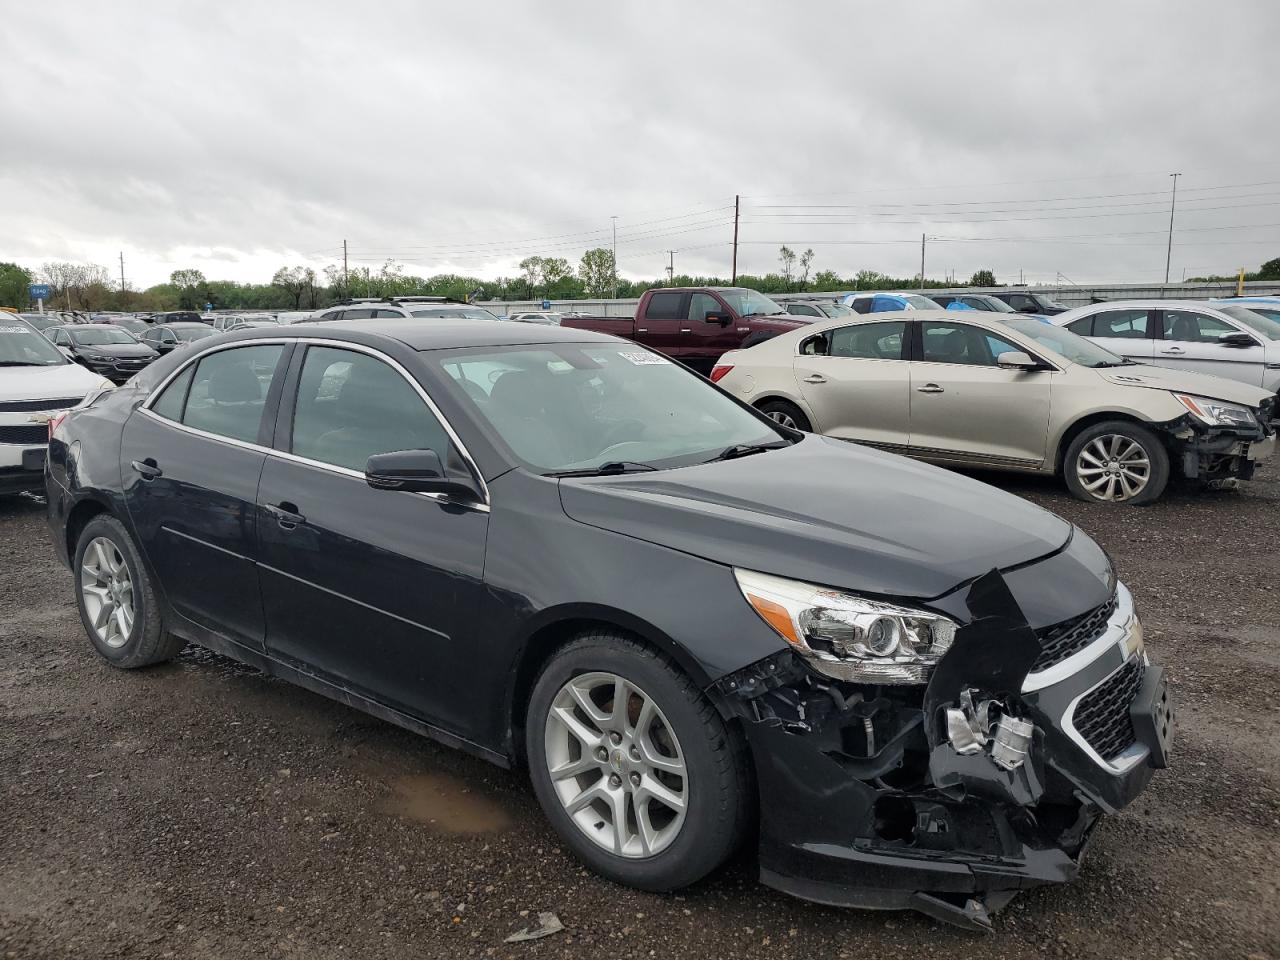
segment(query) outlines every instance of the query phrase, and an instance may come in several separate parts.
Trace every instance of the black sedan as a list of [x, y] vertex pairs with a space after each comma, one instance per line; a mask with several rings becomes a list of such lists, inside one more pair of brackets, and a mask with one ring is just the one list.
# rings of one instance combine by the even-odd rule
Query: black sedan
[[686, 369], [631, 342], [557, 326], [406, 320], [296, 325], [232, 333], [166, 356], [123, 388], [106, 392], [54, 425], [46, 475], [49, 521], [92, 646], [121, 669], [160, 663], [192, 641], [504, 766], [525, 766], [545, 812], [569, 848], [603, 876], [652, 891], [681, 888], [718, 867], [747, 836], [756, 841], [762, 881], [801, 897], [848, 906], [911, 908], [973, 927], [1025, 887], [1072, 878], [1097, 818], [1132, 801], [1167, 757], [1170, 719], [1162, 671], [1148, 664], [1133, 602], [1098, 545], [1068, 523], [1020, 499], [948, 471], [777, 425]]
[[46, 333], [55, 345], [67, 351], [76, 361], [116, 383], [122, 383], [143, 369], [159, 356], [158, 352], [140, 341], [124, 328], [111, 324], [78, 324], [54, 328]]

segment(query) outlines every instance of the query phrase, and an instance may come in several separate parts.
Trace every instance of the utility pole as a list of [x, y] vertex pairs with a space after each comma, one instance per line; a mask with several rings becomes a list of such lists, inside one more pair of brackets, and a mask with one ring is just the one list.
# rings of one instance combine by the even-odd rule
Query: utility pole
[[347, 240], [343, 239], [343, 284], [344, 290], [349, 296], [348, 281], [348, 255]]
[[125, 301], [126, 285], [124, 267], [123, 252], [121, 251], [119, 256], [120, 262], [121, 299], [121, 306], [124, 306]]
[[617, 215], [611, 216], [613, 237], [612, 244], [612, 298], [617, 300], [617, 282], [618, 278], [617, 261], [616, 239]]
[[674, 254], [676, 251], [672, 250], [668, 250], [669, 258], [669, 264], [667, 269], [668, 275], [669, 285], [673, 284], [674, 260]]
[[732, 276], [731, 283], [736, 284], [737, 259], [738, 247], [739, 223], [740, 195], [735, 195], [735, 203], [734, 208], [735, 212], [734, 219], [733, 244], [732, 257]]
[[926, 236], [923, 232], [922, 234], [921, 245], [921, 262], [919, 287], [922, 291], [925, 285], [924, 281], [925, 273], [925, 262]]
[[1169, 278], [1171, 259], [1171, 251], [1174, 221], [1174, 215], [1176, 207], [1176, 195], [1177, 179], [1181, 173], [1170, 173], [1173, 181], [1169, 230], [1166, 265], [1165, 284], [1169, 284]]

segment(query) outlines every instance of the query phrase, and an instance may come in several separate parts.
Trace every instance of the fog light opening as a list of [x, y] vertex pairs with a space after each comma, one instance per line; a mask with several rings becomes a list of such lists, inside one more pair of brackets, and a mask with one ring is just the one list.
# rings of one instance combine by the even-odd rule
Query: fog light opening
[[916, 815], [914, 804], [904, 796], [880, 796], [875, 802], [873, 809], [875, 833], [880, 839], [891, 842], [912, 843], [915, 837]]

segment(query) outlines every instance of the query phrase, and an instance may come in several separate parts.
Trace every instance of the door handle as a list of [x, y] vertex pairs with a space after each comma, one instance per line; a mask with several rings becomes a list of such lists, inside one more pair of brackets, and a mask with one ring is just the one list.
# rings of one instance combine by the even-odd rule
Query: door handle
[[1172, 347], [1168, 348], [1160, 349], [1163, 354], [1173, 354], [1177, 355], [1186, 353], [1185, 349], [1178, 347]]
[[648, 333], [647, 328], [637, 328], [636, 332], [639, 333]]
[[818, 384], [827, 382], [827, 379], [823, 376], [819, 374], [812, 374], [802, 379], [804, 383]]
[[943, 388], [934, 383], [928, 383], [923, 386], [917, 388], [917, 392], [926, 393], [940, 393], [945, 392]]
[[300, 513], [295, 505], [289, 502], [283, 502], [277, 505], [265, 505], [266, 511], [276, 518], [278, 524], [282, 529], [291, 530], [305, 522], [305, 517]]
[[133, 460], [131, 463], [132, 468], [138, 473], [143, 481], [148, 481], [162, 476], [163, 472], [158, 466], [155, 460], [151, 458], [143, 460]]
[[691, 333], [691, 329], [689, 328], [681, 328], [680, 332], [683, 333]]

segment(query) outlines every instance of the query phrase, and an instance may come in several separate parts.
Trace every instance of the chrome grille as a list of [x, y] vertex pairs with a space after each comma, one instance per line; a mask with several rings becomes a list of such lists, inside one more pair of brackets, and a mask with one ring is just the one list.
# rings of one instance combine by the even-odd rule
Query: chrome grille
[[1032, 673], [1045, 670], [1084, 649], [1096, 640], [1106, 631], [1108, 622], [1115, 613], [1118, 605], [1118, 596], [1114, 593], [1108, 602], [1074, 618], [1037, 631], [1042, 649], [1031, 668]]
[[1136, 738], [1129, 710], [1141, 687], [1144, 669], [1140, 658], [1134, 657], [1128, 661], [1114, 674], [1098, 687], [1080, 700], [1073, 714], [1072, 723], [1076, 730], [1097, 754], [1109, 762], [1134, 743]]

